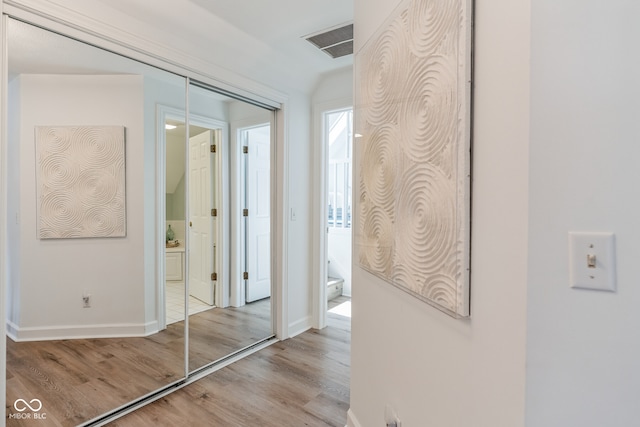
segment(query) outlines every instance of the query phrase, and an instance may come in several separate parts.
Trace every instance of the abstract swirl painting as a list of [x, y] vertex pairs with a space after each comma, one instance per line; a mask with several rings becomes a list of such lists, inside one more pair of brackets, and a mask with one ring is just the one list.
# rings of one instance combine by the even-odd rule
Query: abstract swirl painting
[[470, 139], [471, 35], [472, 13], [471, 0], [408, 0], [401, 3], [389, 19], [356, 55], [355, 149], [357, 166], [356, 218], [358, 222], [355, 233], [358, 262], [362, 268], [454, 317], [469, 317], [470, 197]]
[[40, 239], [55, 239], [113, 237], [122, 237], [126, 235], [125, 188], [125, 128], [121, 126], [37, 126], [35, 132], [37, 165], [38, 223], [38, 234]]

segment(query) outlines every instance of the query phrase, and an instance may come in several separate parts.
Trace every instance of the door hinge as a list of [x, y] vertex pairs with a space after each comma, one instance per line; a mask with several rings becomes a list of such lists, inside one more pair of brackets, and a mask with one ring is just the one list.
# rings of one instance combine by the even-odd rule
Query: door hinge
[[248, 146], [243, 146], [243, 153], [246, 154], [248, 153]]
[[249, 213], [248, 214], [248, 209], [244, 208], [246, 209], [243, 209], [243, 216], [246, 217], [247, 217]]
[[212, 273], [211, 276], [211, 281], [217, 281], [217, 273]]
[[214, 208], [212, 209], [211, 210], [211, 216], [213, 217], [217, 217], [217, 210], [218, 209]]
[[243, 272], [243, 280], [248, 280], [249, 278], [248, 272]]
[[210, 147], [210, 152], [212, 153], [216, 153], [216, 146], [217, 145], [213, 144]]

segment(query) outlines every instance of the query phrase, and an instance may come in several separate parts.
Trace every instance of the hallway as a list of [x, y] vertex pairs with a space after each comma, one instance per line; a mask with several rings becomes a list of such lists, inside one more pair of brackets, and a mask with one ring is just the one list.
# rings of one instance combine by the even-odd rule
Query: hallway
[[[220, 370], [110, 424], [113, 427], [140, 427], [152, 425], [200, 425], [234, 427], [262, 426], [266, 427], [333, 426], [346, 426], [346, 415], [349, 407], [350, 355], [350, 317], [328, 312], [328, 327], [322, 330], [311, 330], [285, 341], [274, 344]], [[351, 301], [346, 297], [340, 297], [329, 302], [330, 309]]]

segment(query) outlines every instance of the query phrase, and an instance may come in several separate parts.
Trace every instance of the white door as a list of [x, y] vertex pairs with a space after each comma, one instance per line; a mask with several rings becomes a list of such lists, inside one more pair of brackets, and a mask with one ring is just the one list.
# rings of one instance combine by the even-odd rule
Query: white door
[[212, 272], [214, 272], [213, 254], [213, 245], [215, 241], [212, 212], [213, 196], [211, 181], [213, 160], [210, 148], [213, 142], [213, 131], [210, 130], [190, 138], [189, 143], [189, 151], [190, 155], [189, 164], [189, 248], [189, 294], [210, 305], [214, 305], [214, 283], [211, 279]]
[[270, 253], [270, 139], [270, 125], [262, 126], [245, 130], [245, 144], [248, 148], [246, 167], [246, 200], [248, 211], [248, 215], [246, 219], [246, 271], [248, 275], [246, 282], [246, 301], [251, 302], [269, 297], [271, 292], [270, 271], [271, 258]]

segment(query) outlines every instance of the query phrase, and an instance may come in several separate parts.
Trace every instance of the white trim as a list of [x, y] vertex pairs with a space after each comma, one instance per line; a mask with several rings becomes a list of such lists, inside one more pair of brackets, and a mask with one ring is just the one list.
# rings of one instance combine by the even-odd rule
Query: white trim
[[[190, 235], [189, 231], [185, 229], [185, 235], [184, 240], [185, 245], [184, 268], [184, 279], [185, 283], [184, 290], [184, 311], [185, 315], [184, 328], [184, 366], [185, 378], [189, 373], [189, 349], [190, 343], [189, 324], [190, 320], [189, 311], [189, 273], [188, 250], [190, 243]], [[185, 128], [184, 134], [185, 142], [185, 176], [184, 180], [185, 184], [185, 228], [186, 228], [187, 221], [190, 216], [190, 205], [188, 200], [190, 184], [190, 172], [189, 139], [189, 120], [186, 119], [190, 113], [190, 79], [188, 76], [185, 81]]]
[[[231, 218], [235, 218], [237, 223], [242, 211], [241, 183], [242, 181], [242, 168], [239, 166], [242, 159], [242, 147], [238, 140], [238, 132], [239, 128], [237, 122], [230, 122], [230, 176], [230, 200]], [[231, 285], [229, 299], [229, 304], [233, 307], [242, 307], [245, 303], [245, 295], [242, 277], [243, 268], [242, 263], [243, 256], [242, 251], [242, 227], [236, 225], [231, 228], [231, 252], [230, 281]]]
[[158, 332], [158, 322], [154, 321], [143, 324], [116, 324], [94, 325], [70, 326], [20, 327], [11, 321], [7, 321], [7, 335], [14, 341], [18, 342], [71, 339], [115, 338], [134, 337], [144, 337]]
[[347, 426], [345, 427], [361, 427], [361, 425], [358, 421], [352, 409], [350, 408], [347, 413]]
[[289, 325], [289, 337], [287, 338], [292, 338], [307, 331], [313, 327], [312, 322], [312, 316], [307, 316]]
[[288, 164], [289, 156], [289, 137], [288, 133], [289, 107], [288, 99], [283, 105], [282, 110], [275, 110], [272, 125], [272, 138], [276, 143], [271, 153], [273, 168], [271, 174], [271, 183], [272, 189], [271, 206], [273, 233], [274, 237], [271, 243], [273, 251], [272, 260], [272, 277], [275, 282], [275, 293], [272, 299], [272, 322], [278, 339], [283, 340], [289, 337], [288, 317], [289, 312], [288, 295], [288, 243], [289, 225], [287, 212], [289, 212], [289, 168]]
[[313, 249], [311, 265], [312, 271], [312, 323], [314, 328], [321, 329], [326, 326], [327, 298], [327, 288], [326, 284], [328, 275], [327, 218], [326, 204], [327, 196], [326, 182], [327, 168], [327, 149], [324, 143], [325, 136], [323, 123], [325, 114], [331, 112], [354, 107], [352, 98], [345, 97], [337, 100], [315, 104], [312, 111], [313, 117], [313, 188], [312, 194], [314, 195], [312, 202], [314, 215], [312, 221], [312, 235]]

